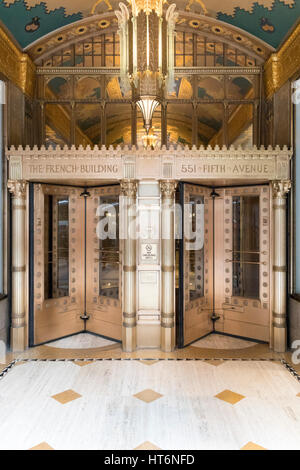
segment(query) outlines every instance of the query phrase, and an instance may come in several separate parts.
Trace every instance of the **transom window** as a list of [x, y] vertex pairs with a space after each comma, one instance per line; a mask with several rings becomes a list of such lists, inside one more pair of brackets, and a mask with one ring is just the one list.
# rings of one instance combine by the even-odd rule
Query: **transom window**
[[120, 48], [119, 37], [117, 33], [112, 33], [110, 34], [103, 34], [97, 37], [93, 37], [84, 41], [79, 42], [62, 49], [51, 56], [43, 60], [41, 65], [47, 67], [120, 67]]

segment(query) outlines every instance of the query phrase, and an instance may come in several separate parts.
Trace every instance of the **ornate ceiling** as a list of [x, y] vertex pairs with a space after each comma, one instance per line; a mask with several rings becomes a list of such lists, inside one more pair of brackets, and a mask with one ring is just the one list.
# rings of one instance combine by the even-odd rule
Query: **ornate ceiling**
[[[248, 32], [267, 43], [276, 49], [289, 30], [298, 20], [300, 16], [300, 0], [259, 0], [255, 2], [250, 0], [201, 0], [174, 0], [179, 10], [192, 12], [221, 20]], [[93, 15], [110, 12], [118, 8], [119, 0], [65, 0], [48, 0], [41, 2], [34, 0], [0, 0], [0, 19], [10, 31], [21, 47], [25, 48], [47, 34], [72, 23], [82, 20]], [[167, 5], [173, 0], [166, 0]], [[130, 0], [124, 0], [125, 3], [130, 3]]]

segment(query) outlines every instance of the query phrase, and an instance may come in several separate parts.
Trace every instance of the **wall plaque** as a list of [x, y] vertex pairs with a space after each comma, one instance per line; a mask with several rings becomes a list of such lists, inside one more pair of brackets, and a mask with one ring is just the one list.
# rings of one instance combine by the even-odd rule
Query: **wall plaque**
[[144, 243], [142, 244], [141, 245], [141, 257], [142, 261], [150, 261], [154, 263], [155, 263], [158, 261], [157, 256], [157, 244], [149, 243]]

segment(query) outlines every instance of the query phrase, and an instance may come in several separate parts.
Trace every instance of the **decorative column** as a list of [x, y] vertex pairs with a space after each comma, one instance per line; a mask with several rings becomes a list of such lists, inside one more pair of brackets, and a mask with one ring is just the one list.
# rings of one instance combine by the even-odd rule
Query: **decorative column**
[[287, 278], [287, 265], [286, 254], [287, 248], [286, 244], [287, 240], [286, 231], [286, 195], [291, 187], [291, 183], [288, 179], [287, 181], [272, 181], [273, 197], [273, 349], [277, 352], [285, 352], [287, 347], [287, 324], [286, 320], [287, 314], [286, 310]]
[[26, 269], [25, 236], [26, 194], [26, 182], [22, 180], [8, 180], [8, 188], [12, 195], [12, 232], [11, 236], [12, 262], [12, 293], [11, 316], [11, 349], [15, 352], [24, 350], [25, 346], [25, 308], [26, 290], [25, 273]]
[[134, 180], [123, 180], [121, 183], [121, 193], [122, 199], [121, 210], [123, 213], [123, 233], [124, 243], [123, 266], [123, 312], [122, 335], [122, 344], [124, 352], [133, 352], [136, 348], [136, 266], [136, 202], [137, 182]]
[[162, 199], [161, 212], [161, 294], [162, 298], [161, 303], [161, 349], [166, 352], [172, 351], [175, 346], [175, 246], [174, 209], [175, 192], [177, 184], [175, 181], [161, 181], [160, 186]]

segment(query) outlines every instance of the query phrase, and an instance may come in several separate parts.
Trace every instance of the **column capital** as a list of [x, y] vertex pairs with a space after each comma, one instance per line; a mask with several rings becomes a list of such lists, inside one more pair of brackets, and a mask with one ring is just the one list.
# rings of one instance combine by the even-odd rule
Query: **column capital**
[[291, 188], [291, 181], [289, 180], [274, 180], [276, 181], [272, 181], [272, 186], [273, 198], [285, 198], [287, 194]]
[[177, 182], [172, 180], [161, 180], [160, 183], [160, 188], [163, 200], [164, 199], [170, 199], [174, 198], [175, 193], [177, 186]]
[[134, 198], [136, 197], [137, 189], [137, 181], [128, 179], [129, 180], [122, 180], [120, 183], [120, 189], [121, 195], [132, 198]]
[[16, 198], [26, 199], [26, 181], [24, 180], [8, 180], [7, 185], [8, 188], [10, 193]]

